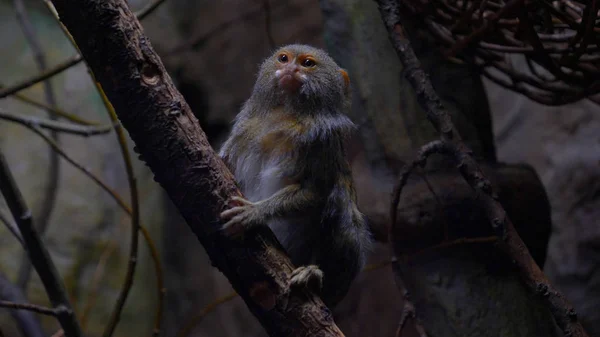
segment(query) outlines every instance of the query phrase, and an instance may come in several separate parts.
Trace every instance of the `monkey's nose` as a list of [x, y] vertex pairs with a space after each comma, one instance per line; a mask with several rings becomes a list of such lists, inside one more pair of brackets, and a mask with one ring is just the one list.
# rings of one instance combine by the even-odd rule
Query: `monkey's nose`
[[293, 73], [286, 73], [284, 74], [279, 79], [279, 86], [286, 91], [291, 92], [296, 92], [302, 86], [302, 82], [298, 79], [294, 75]]
[[287, 67], [284, 68], [284, 72], [291, 73], [297, 73], [299, 71], [299, 67], [295, 64], [292, 63], [285, 66]]

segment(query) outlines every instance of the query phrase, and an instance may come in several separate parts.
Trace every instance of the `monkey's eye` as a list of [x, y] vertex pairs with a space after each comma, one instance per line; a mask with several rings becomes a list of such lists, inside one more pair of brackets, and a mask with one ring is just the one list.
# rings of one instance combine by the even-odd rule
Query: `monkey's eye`
[[314, 67], [316, 64], [317, 63], [313, 60], [309, 58], [305, 58], [301, 63], [302, 66], [307, 68]]
[[282, 63], [287, 63], [288, 61], [288, 56], [285, 54], [280, 54], [278, 57], [278, 61]]

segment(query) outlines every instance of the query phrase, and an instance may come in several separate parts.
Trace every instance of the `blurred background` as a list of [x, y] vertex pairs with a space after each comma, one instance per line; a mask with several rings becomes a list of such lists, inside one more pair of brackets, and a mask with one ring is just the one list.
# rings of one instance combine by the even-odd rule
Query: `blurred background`
[[[168, 0], [141, 22], [145, 31], [176, 84], [198, 118], [213, 147], [217, 148], [227, 135], [232, 120], [250, 94], [260, 62], [278, 46], [302, 42], [327, 49], [342, 67], [348, 68], [354, 92], [352, 119], [359, 125], [360, 133], [351, 143], [349, 153], [359, 197], [359, 206], [371, 219], [379, 240], [369, 260], [373, 263], [388, 261], [391, 253], [385, 241], [389, 197], [399, 165], [413, 157], [415, 149], [431, 137], [432, 131], [413, 113], [416, 104], [402, 78], [402, 70], [373, 1], [261, 0]], [[558, 107], [545, 106], [474, 75], [472, 71], [445, 64], [435, 53], [435, 44], [415, 43], [437, 89], [453, 110], [464, 112], [455, 123], [475, 125], [474, 132], [464, 135], [482, 159], [510, 164], [526, 164], [534, 169], [546, 193], [532, 199], [549, 201], [552, 226], [530, 235], [540, 248], [544, 270], [554, 284], [572, 301], [591, 337], [600, 335], [600, 107], [586, 100]], [[86, 336], [100, 336], [111, 312], [125, 276], [130, 243], [130, 218], [115, 201], [91, 180], [53, 152], [42, 139], [26, 127], [0, 118], [0, 147], [33, 214], [37, 228], [45, 227], [43, 238], [63, 278], [79, 318], [86, 311]], [[142, 224], [148, 229], [160, 253], [166, 289], [161, 336], [174, 336], [207, 304], [233, 291], [227, 280], [211, 265], [201, 245], [141, 161], [133, 159], [140, 193]], [[402, 308], [402, 299], [389, 266], [362, 273], [343, 302], [335, 310], [336, 322], [347, 336], [393, 336]], [[116, 137], [111, 133], [86, 138], [63, 134], [57, 135], [62, 149], [128, 200], [127, 178]], [[0, 86], [10, 86], [42, 71], [17, 16], [16, 1], [0, 0]], [[157, 303], [157, 280], [147, 244], [140, 238], [138, 265], [133, 288], [114, 336], [149, 336], [152, 332]], [[91, 121], [109, 125], [110, 121], [83, 62], [50, 79], [56, 107]], [[47, 296], [34, 270], [28, 279], [27, 255], [5, 226], [0, 226], [0, 295], [11, 287], [19, 287], [31, 303], [48, 304]], [[190, 330], [188, 336], [259, 336], [265, 333], [240, 298], [236, 298], [218, 307]], [[48, 69], [77, 54], [42, 1], [22, 1], [41, 48]], [[16, 97], [0, 98], [0, 110], [20, 115], [46, 117], [47, 112]], [[0, 330], [8, 337], [22, 335], [8, 310], [0, 310]], [[47, 100], [44, 84], [39, 83], [19, 93], [40, 103]], [[38, 316], [47, 336], [60, 328], [52, 317]], [[147, 5], [147, 0], [130, 0], [131, 9], [138, 10]], [[12, 221], [4, 201], [0, 198], [0, 214]], [[539, 224], [525, 207], [520, 218]]]

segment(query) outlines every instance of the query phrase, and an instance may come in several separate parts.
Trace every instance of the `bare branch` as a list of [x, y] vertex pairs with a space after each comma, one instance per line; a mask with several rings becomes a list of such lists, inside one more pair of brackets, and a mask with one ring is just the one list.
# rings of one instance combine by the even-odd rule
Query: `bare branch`
[[10, 113], [0, 108], [0, 119], [18, 123], [28, 127], [39, 127], [55, 131], [60, 132], [87, 137], [97, 135], [101, 135], [109, 133], [113, 129], [119, 127], [118, 121], [114, 126], [109, 125], [101, 126], [86, 126], [68, 123], [64, 123], [46, 119], [28, 116], [23, 116]]
[[[21, 332], [24, 337], [47, 337], [43, 330], [37, 315], [29, 311], [19, 310], [11, 310], [10, 314], [16, 322]], [[21, 289], [12, 283], [0, 272], [0, 299], [6, 301], [21, 303], [26, 302], [26, 298]]]
[[4, 155], [0, 152], [0, 192], [3, 194], [7, 204], [19, 228], [23, 238], [24, 243], [32, 263], [41, 279], [51, 303], [57, 311], [57, 317], [60, 324], [68, 337], [78, 337], [82, 336], [80, 328], [72, 309], [62, 282], [49, 254], [33, 224], [31, 213], [27, 207], [21, 194], [4, 159]]
[[11, 95], [22, 90], [30, 87], [36, 84], [52, 77], [60, 73], [65, 70], [70, 68], [83, 60], [80, 55], [75, 55], [70, 58], [57, 65], [56, 66], [38, 74], [33, 77], [24, 80], [14, 85], [0, 89], [0, 99]]
[[[48, 111], [52, 111], [56, 115], [66, 119], [74, 123], [82, 125], [97, 126], [101, 124], [94, 121], [89, 121], [78, 116], [67, 112], [61, 109], [52, 107], [44, 103], [29, 97], [20, 93], [14, 93], [11, 97], [23, 102], [31, 105]], [[0, 83], [0, 88], [4, 87]]]
[[16, 310], [26, 310], [40, 314], [51, 316], [55, 317], [58, 316], [58, 310], [33, 304], [27, 303], [17, 303], [8, 301], [0, 300], [0, 307]]
[[17, 227], [14, 223], [14, 222], [9, 219], [1, 210], [0, 212], [0, 222], [4, 223], [4, 224], [11, 233], [21, 244], [22, 245], [24, 244], [20, 233]]
[[[25, 80], [12, 86], [0, 89], [0, 99], [6, 97], [24, 89], [28, 88], [36, 84], [54, 76], [80, 63], [83, 59], [78, 53], [70, 58], [56, 66], [36, 75], [33, 77]], [[143, 19], [153, 12], [164, 0], [156, 0], [137, 13], [139, 19]]]

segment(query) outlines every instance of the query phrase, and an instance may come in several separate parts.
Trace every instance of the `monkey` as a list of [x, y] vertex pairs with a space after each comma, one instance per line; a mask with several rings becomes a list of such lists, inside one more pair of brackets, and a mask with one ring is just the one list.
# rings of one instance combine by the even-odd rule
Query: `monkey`
[[296, 268], [290, 279], [290, 286], [302, 286], [317, 290], [327, 307], [332, 308], [345, 296], [352, 282], [363, 267], [372, 239], [364, 216], [357, 207], [350, 166], [347, 162], [344, 141], [356, 127], [346, 114], [350, 106], [350, 84], [347, 72], [339, 67], [325, 51], [308, 45], [292, 44], [280, 48], [262, 63], [251, 95], [235, 118], [231, 133], [220, 149], [219, 155], [233, 173], [245, 198], [233, 197], [228, 208], [219, 215], [224, 223], [222, 230], [228, 235], [235, 237], [252, 227], [261, 224], [268, 225], [287, 252]]

